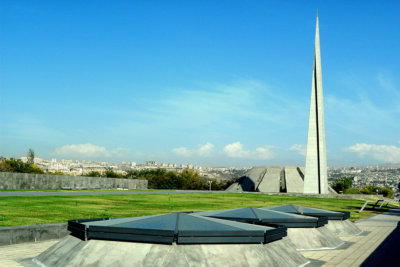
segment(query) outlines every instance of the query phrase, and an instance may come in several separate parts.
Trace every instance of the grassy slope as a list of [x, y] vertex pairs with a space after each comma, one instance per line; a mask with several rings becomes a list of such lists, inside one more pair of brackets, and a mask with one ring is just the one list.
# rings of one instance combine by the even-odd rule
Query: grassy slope
[[273, 196], [250, 194], [221, 193], [217, 194], [209, 193], [192, 194], [165, 194], [109, 195], [65, 196], [21, 197], [0, 197], [0, 226], [8, 226], [38, 224], [65, 222], [70, 219], [108, 217], [130, 217], [182, 211], [195, 211], [224, 209], [246, 207], [250, 206], [259, 207], [288, 204], [292, 204], [337, 211], [351, 211], [351, 220], [367, 217], [377, 213], [371, 209], [366, 209], [360, 214], [357, 212], [365, 201], [360, 200], [326, 199], [316, 198], [281, 196]]

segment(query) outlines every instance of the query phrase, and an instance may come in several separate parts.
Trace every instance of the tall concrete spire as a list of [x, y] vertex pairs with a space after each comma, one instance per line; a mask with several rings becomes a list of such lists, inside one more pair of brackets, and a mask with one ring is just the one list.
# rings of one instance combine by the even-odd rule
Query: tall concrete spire
[[322, 77], [321, 64], [320, 41], [319, 32], [318, 11], [317, 13], [315, 43], [315, 48], [311, 96], [308, 136], [307, 142], [306, 165], [304, 183], [304, 193], [326, 194], [328, 193], [326, 147], [325, 135], [324, 114], [323, 98]]

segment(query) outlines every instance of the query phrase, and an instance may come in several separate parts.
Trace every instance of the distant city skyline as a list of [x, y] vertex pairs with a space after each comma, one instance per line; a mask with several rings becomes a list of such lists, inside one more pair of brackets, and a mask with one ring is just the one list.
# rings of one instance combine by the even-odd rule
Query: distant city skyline
[[[35, 164], [42, 162], [55, 162], [86, 163], [95, 163], [111, 165], [127, 164], [137, 166], [147, 165], [157, 166], [161, 168], [166, 167], [178, 167], [185, 168], [191, 165], [191, 166], [209, 168], [237, 168], [241, 169], [245, 168], [247, 169], [253, 166], [245, 166], [241, 167], [231, 166], [215, 166], [197, 165], [190, 162], [184, 163], [164, 162], [160, 162], [151, 160], [140, 162], [124, 160], [120, 161], [95, 160], [91, 160], [66, 158], [46, 158], [39, 156], [35, 156]], [[397, 169], [400, 168], [400, 163], [383, 163], [381, 164], [352, 165], [340, 166], [330, 166], [329, 169], [349, 169], [370, 168], [386, 168], [390, 169], [393, 168]], [[29, 159], [25, 156], [21, 156], [20, 158], [24, 163]], [[281, 165], [280, 167], [285, 167], [285, 165]], [[266, 167], [271, 167], [270, 165]], [[303, 165], [299, 167], [304, 167]]]
[[397, 1], [377, 2], [348, 1], [266, 2], [183, 2], [128, 3], [120, 0], [112, 3], [3, 1], [0, 13], [1, 46], [0, 57], [0, 156], [20, 158], [32, 147], [38, 157], [60, 159], [146, 162], [150, 160], [180, 164], [190, 163], [201, 166], [220, 166], [287, 165], [304, 166], [314, 49], [315, 17], [318, 8], [320, 29], [325, 110], [325, 120], [328, 166], [371, 165], [400, 162], [400, 52], [400, 23], [398, 16], [400, 5]]

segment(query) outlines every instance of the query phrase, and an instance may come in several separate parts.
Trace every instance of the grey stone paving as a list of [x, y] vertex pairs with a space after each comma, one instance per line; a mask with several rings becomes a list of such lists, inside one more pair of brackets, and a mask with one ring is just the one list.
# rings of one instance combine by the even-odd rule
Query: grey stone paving
[[[365, 219], [357, 221], [356, 225], [365, 232], [357, 236], [341, 237], [344, 242], [351, 245], [332, 250], [301, 251], [302, 255], [312, 260], [310, 266], [374, 266], [378, 265], [385, 266], [399, 266], [396, 261], [400, 246], [398, 239], [400, 232], [398, 226], [400, 219], [400, 209], [395, 209], [388, 212]], [[0, 266], [14, 267], [15, 266], [21, 266], [17, 260], [36, 256], [57, 242], [59, 240], [46, 241], [34, 243], [27, 243], [0, 247]]]
[[18, 267], [23, 265], [17, 263], [19, 259], [34, 257], [38, 255], [59, 241], [58, 239], [56, 240], [52, 240], [44, 241], [33, 243], [27, 243], [19, 244], [4, 246], [0, 246], [0, 267]]
[[[386, 243], [392, 239], [393, 241], [393, 235], [398, 236], [398, 226], [400, 219], [400, 209], [395, 209], [388, 212], [357, 221], [356, 225], [367, 234], [362, 234], [355, 236], [345, 237], [341, 237], [341, 239], [347, 242], [352, 242], [353, 244], [346, 249], [329, 250], [319, 251], [312, 251], [302, 252], [302, 255], [313, 260], [311, 266], [378, 266], [400, 266], [400, 264], [395, 262], [394, 261], [399, 252], [400, 244], [392, 241], [389, 249], [381, 251], [380, 247], [389, 245]], [[371, 258], [379, 258], [379, 263], [370, 260]], [[381, 243], [385, 240], [385, 244]]]

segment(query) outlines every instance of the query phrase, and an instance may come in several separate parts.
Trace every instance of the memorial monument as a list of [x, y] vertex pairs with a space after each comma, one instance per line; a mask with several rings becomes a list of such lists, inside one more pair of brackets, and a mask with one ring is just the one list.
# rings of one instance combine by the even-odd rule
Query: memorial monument
[[307, 142], [306, 163], [304, 182], [304, 193], [321, 194], [328, 194], [327, 164], [326, 153], [325, 127], [324, 122], [323, 92], [322, 83], [321, 56], [319, 30], [318, 14], [317, 12], [314, 59], [310, 108], [309, 121], [309, 125]]
[[[262, 192], [282, 192], [293, 193], [316, 194], [322, 194], [337, 193], [328, 186], [325, 131], [324, 118], [323, 95], [322, 81], [321, 58], [318, 15], [317, 13], [313, 70], [308, 133], [305, 172], [302, 168], [287, 166], [281, 171], [280, 167], [270, 167], [268, 168], [264, 166], [254, 167], [236, 182], [229, 187], [226, 191], [233, 192], [253, 191]], [[282, 187], [279, 190], [279, 181]]]

